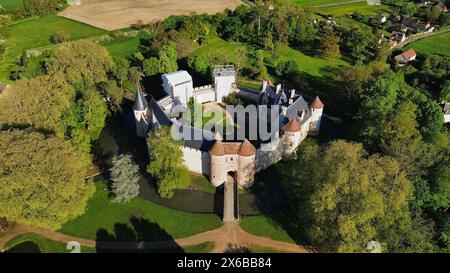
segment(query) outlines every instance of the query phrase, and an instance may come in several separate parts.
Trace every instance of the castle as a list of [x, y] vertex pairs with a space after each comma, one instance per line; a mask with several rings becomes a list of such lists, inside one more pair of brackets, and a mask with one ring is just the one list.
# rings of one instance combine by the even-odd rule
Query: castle
[[[185, 165], [190, 171], [203, 174], [209, 178], [211, 183], [216, 187], [223, 185], [232, 176], [240, 188], [248, 188], [253, 184], [255, 173], [268, 167], [282, 160], [286, 160], [295, 156], [297, 148], [307, 135], [315, 135], [319, 133], [324, 106], [318, 96], [309, 104], [294, 90], [283, 89], [280, 84], [275, 86], [270, 80], [263, 80], [261, 93], [239, 88], [236, 84], [236, 74], [233, 66], [226, 66], [215, 66], [212, 73], [213, 85], [194, 88], [192, 78], [185, 70], [162, 75], [163, 85], [165, 96], [157, 101], [150, 95], [146, 98], [140, 90], [138, 90], [133, 108], [135, 117], [136, 129], [136, 134], [141, 137], [146, 137], [148, 133], [162, 125], [168, 126], [176, 125], [182, 134], [195, 135], [202, 135], [201, 139], [196, 138], [184, 140], [182, 148]], [[175, 106], [182, 106], [186, 107], [191, 97], [200, 103], [222, 102], [224, 98], [233, 92], [253, 98], [255, 105], [264, 105], [268, 107], [278, 106], [280, 110], [278, 122], [280, 130], [276, 131], [269, 140], [224, 140], [221, 135], [202, 129], [195, 128], [185, 123], [173, 111]], [[265, 119], [264, 115], [258, 118]]]

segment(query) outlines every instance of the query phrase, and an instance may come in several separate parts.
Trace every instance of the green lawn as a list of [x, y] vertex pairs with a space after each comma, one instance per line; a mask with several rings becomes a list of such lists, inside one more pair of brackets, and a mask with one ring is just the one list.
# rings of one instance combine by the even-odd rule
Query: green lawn
[[276, 240], [283, 241], [291, 243], [295, 243], [295, 241], [280, 227], [271, 221], [268, 217], [264, 216], [247, 216], [243, 218], [241, 224], [240, 223], [241, 228], [250, 233], [256, 235], [270, 238]]
[[298, 66], [300, 72], [306, 73], [311, 76], [318, 77], [328, 76], [331, 69], [346, 65], [349, 63], [341, 59], [324, 59], [316, 57], [306, 55], [299, 51], [285, 46], [281, 46], [274, 55], [268, 51], [266, 54], [266, 60], [270, 66], [275, 66], [277, 62], [282, 61], [292, 60], [296, 62]]
[[[348, 62], [342, 59], [323, 59], [313, 56], [306, 55], [299, 51], [286, 46], [281, 46], [275, 53], [269, 52], [265, 52], [266, 64], [269, 66], [275, 66], [279, 61], [292, 60], [296, 62], [299, 68], [299, 72], [305, 73], [309, 76], [316, 77], [321, 77], [328, 76], [330, 71], [341, 66], [348, 65]], [[217, 34], [211, 34], [208, 39], [208, 42], [195, 50], [191, 55], [202, 55], [209, 56], [211, 60], [218, 55], [220, 55], [220, 60], [224, 60], [235, 63], [238, 61], [238, 56], [236, 53], [239, 48], [244, 48], [248, 47], [244, 44], [230, 41], [226, 41], [217, 36]], [[241, 86], [248, 87], [254, 89], [260, 89], [261, 82], [239, 77], [238, 81]], [[242, 60], [243, 67], [248, 68], [252, 67], [252, 61], [249, 56], [246, 56], [244, 60]], [[253, 50], [251, 47], [249, 51]]]
[[0, 82], [7, 82], [10, 69], [10, 67], [23, 52], [32, 48], [41, 47], [51, 45], [51, 37], [56, 31], [63, 30], [71, 34], [71, 39], [79, 39], [102, 35], [106, 33], [105, 31], [77, 22], [56, 16], [57, 15], [50, 15], [48, 16], [28, 19], [14, 24], [9, 30], [9, 36], [7, 40], [7, 49], [0, 60]]
[[0, 2], [0, 6], [2, 6], [4, 8], [10, 8], [18, 5], [22, 3], [24, 1], [22, 0], [1, 0]]
[[418, 41], [407, 46], [407, 49], [411, 49], [411, 48], [415, 50], [419, 53], [428, 54], [433, 54], [446, 56], [450, 56], [450, 32], [426, 38]]
[[65, 224], [59, 232], [71, 235], [91, 239], [96, 239], [96, 234], [99, 229], [105, 229], [111, 234], [113, 234], [115, 224], [127, 224], [134, 215], [138, 214], [150, 222], [156, 223], [166, 232], [174, 238], [181, 238], [217, 228], [221, 226], [221, 220], [218, 216], [210, 214], [196, 214], [179, 211], [160, 206], [142, 198], [138, 197], [125, 204], [117, 203], [112, 203], [108, 198], [108, 194], [103, 183], [98, 182], [96, 192], [89, 202], [86, 213], [76, 219]]
[[216, 189], [206, 177], [202, 175], [192, 173], [191, 176], [191, 183], [190, 187], [193, 189], [214, 194], [216, 191]]
[[133, 54], [138, 51], [139, 44], [140, 42], [140, 38], [136, 37], [131, 37], [133, 38], [127, 38], [115, 41], [104, 43], [103, 44], [108, 50], [113, 57], [129, 58]]
[[377, 13], [390, 11], [389, 7], [385, 5], [368, 5], [367, 2], [359, 2], [355, 3], [352, 3], [334, 6], [324, 7], [317, 8], [319, 12], [324, 14], [335, 15], [351, 14], [354, 12], [358, 12], [364, 15], [376, 15]]
[[301, 5], [307, 5], [316, 6], [330, 4], [338, 3], [343, 2], [347, 2], [351, 0], [291, 0], [295, 3]]
[[[41, 252], [46, 253], [70, 253], [71, 250], [66, 249], [66, 244], [47, 239], [39, 235], [31, 233], [27, 234], [21, 235], [7, 242], [5, 249], [9, 249], [15, 246], [25, 242], [32, 242], [38, 245]], [[81, 246], [81, 253], [94, 253], [97, 251], [93, 248], [90, 248]]]

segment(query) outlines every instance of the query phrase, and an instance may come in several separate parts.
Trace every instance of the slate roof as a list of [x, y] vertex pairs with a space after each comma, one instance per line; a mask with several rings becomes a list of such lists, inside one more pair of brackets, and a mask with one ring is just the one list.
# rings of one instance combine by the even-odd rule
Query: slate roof
[[144, 96], [140, 90], [138, 90], [135, 97], [135, 102], [133, 108], [133, 110], [139, 111], [143, 111], [148, 108], [148, 104], [147, 100]]

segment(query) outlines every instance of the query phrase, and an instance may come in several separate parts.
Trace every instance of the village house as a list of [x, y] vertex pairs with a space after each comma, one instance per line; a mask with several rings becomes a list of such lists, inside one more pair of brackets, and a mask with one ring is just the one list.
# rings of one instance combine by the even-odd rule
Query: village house
[[433, 4], [433, 1], [431, 0], [416, 0], [415, 2], [420, 5], [424, 6]]
[[450, 103], [443, 102], [439, 105], [442, 107], [444, 118], [444, 123], [450, 123]]
[[409, 31], [412, 32], [432, 32], [434, 31], [434, 27], [428, 22], [423, 22], [417, 19], [409, 18], [403, 18], [401, 22], [394, 27], [395, 30], [400, 31], [405, 33]]
[[401, 66], [405, 65], [410, 62], [415, 60], [417, 56], [416, 52], [412, 49], [410, 49], [394, 57], [398, 65]]
[[441, 12], [447, 12], [448, 10], [447, 6], [442, 2], [440, 2], [434, 7], [437, 9]]
[[389, 39], [389, 43], [391, 47], [392, 48], [396, 46], [398, 44], [406, 40], [406, 34], [402, 32], [397, 31], [393, 31]]
[[381, 13], [377, 16], [378, 18], [378, 19], [381, 23], [385, 23], [388, 19], [390, 16], [390, 14], [386, 13]]

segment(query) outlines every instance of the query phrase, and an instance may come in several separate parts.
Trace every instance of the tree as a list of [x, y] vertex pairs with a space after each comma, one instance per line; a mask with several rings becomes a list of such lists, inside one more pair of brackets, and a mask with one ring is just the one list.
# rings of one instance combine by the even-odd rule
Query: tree
[[209, 59], [204, 55], [197, 55], [193, 56], [190, 56], [187, 60], [188, 67], [197, 74], [203, 76], [203, 77], [207, 77], [209, 73], [210, 67]]
[[262, 80], [266, 78], [267, 78], [268, 75], [267, 68], [264, 63], [264, 51], [262, 50], [257, 50], [255, 53], [255, 62], [253, 70], [253, 76], [255, 79]]
[[115, 58], [114, 60], [114, 64], [113, 71], [115, 78], [119, 81], [120, 85], [120, 87], [123, 91], [124, 84], [128, 79], [128, 69], [130, 65], [128, 60], [124, 58]]
[[161, 73], [162, 71], [161, 63], [158, 58], [154, 57], [150, 57], [150, 58], [143, 61], [143, 65], [144, 71], [147, 76], [153, 76]]
[[112, 111], [116, 112], [121, 110], [121, 104], [123, 100], [124, 90], [118, 87], [116, 81], [112, 80], [108, 80], [108, 81], [101, 84], [100, 83], [100, 87], [104, 95], [107, 99], [112, 110]]
[[364, 53], [368, 45], [373, 41], [374, 41], [373, 34], [369, 32], [362, 30], [356, 27], [352, 27], [344, 31], [343, 40], [345, 49], [350, 53], [353, 58], [358, 59], [364, 59], [365, 55]]
[[124, 154], [113, 156], [112, 162], [112, 166], [110, 169], [112, 184], [111, 186], [113, 195], [113, 202], [127, 202], [139, 195], [139, 169], [138, 165], [134, 164], [132, 160], [131, 155]]
[[57, 230], [66, 222], [76, 218], [84, 213], [88, 200], [95, 190], [95, 185], [85, 182], [84, 177], [87, 166], [80, 158], [80, 154], [71, 146], [70, 142], [51, 136], [28, 130], [9, 130], [0, 132], [0, 183], [1, 187], [0, 196], [0, 214], [11, 220], [24, 224]]
[[150, 162], [146, 169], [157, 181], [158, 187], [158, 191], [161, 197], [166, 198], [172, 198], [175, 189], [179, 189], [186, 188], [190, 182], [189, 170], [184, 166], [183, 155], [180, 142], [175, 140], [172, 136], [171, 127], [164, 126], [149, 135], [148, 142], [150, 158]]
[[340, 47], [339, 49], [340, 38], [333, 33], [331, 32], [330, 32], [325, 35], [321, 37], [320, 41], [321, 51], [321, 56], [324, 58], [331, 59], [338, 58], [340, 55]]
[[287, 60], [289, 61], [281, 61], [276, 64], [275, 72], [277, 76], [286, 78], [287, 79], [295, 75], [295, 74], [298, 70], [298, 66], [296, 62], [291, 60]]
[[167, 73], [174, 72], [178, 70], [177, 59], [177, 55], [176, 44], [172, 42], [170, 42], [164, 45], [163, 45], [159, 53], [159, 58], [161, 65], [161, 72], [163, 73]]
[[450, 101], [450, 80], [447, 80], [443, 87], [441, 92], [440, 93], [440, 100], [446, 101]]
[[[334, 141], [322, 149], [315, 145], [310, 145], [301, 148], [299, 159], [295, 162], [280, 175], [288, 181], [291, 188], [290, 193], [294, 195], [290, 201], [293, 210], [298, 213], [298, 219], [308, 218], [309, 225], [299, 224], [295, 225], [306, 229], [306, 233], [313, 246], [324, 252], [367, 252], [365, 248], [368, 241], [374, 240], [381, 243], [385, 252], [393, 252], [412, 251], [416, 252], [429, 251], [432, 244], [432, 231], [424, 221], [408, 212], [408, 203], [413, 197], [413, 187], [411, 182], [396, 160], [391, 157], [382, 157], [378, 155], [367, 155], [361, 144], [354, 144], [343, 141]], [[427, 234], [420, 233], [427, 230]]]
[[71, 86], [64, 82], [56, 82], [51, 77], [45, 76], [32, 79], [26, 79], [17, 81], [12, 85], [11, 89], [4, 93], [0, 102], [0, 127], [5, 126], [33, 127], [39, 129], [52, 131], [59, 136], [64, 136], [65, 127], [60, 122], [64, 112], [69, 111], [71, 102], [75, 95], [75, 91]]
[[51, 40], [53, 44], [64, 43], [69, 41], [71, 36], [69, 35], [71, 34], [63, 30], [59, 31], [58, 31], [53, 34]]
[[[70, 83], [76, 85], [92, 86], [107, 80], [107, 73], [113, 68], [113, 62], [111, 57], [106, 48], [92, 41], [84, 40], [76, 42], [67, 43], [57, 48], [54, 53], [46, 62], [47, 74], [53, 77], [63, 78]], [[62, 76], [58, 76], [58, 74], [62, 74]]]
[[128, 75], [129, 79], [132, 83], [136, 85], [139, 84], [142, 79], [143, 75], [140, 70], [139, 67], [133, 66], [128, 69]]
[[433, 171], [431, 181], [430, 190], [431, 194], [430, 203], [432, 208], [436, 210], [440, 208], [447, 208], [450, 204], [450, 166], [447, 161], [444, 161], [436, 167]]

